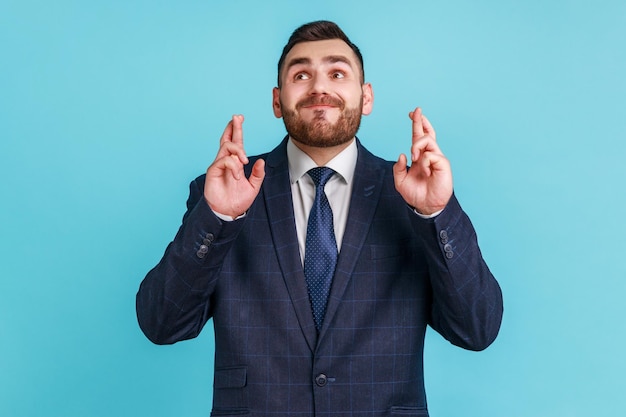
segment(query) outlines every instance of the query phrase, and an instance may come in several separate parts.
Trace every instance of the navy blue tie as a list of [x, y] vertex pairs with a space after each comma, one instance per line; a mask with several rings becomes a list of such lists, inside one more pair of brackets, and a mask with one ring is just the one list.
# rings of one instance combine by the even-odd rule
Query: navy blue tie
[[312, 178], [316, 187], [315, 198], [309, 216], [307, 230], [305, 251], [304, 270], [315, 323], [318, 332], [324, 318], [328, 297], [337, 261], [338, 251], [334, 232], [333, 215], [323, 187], [336, 171], [326, 167], [317, 167], [308, 171], [308, 175]]

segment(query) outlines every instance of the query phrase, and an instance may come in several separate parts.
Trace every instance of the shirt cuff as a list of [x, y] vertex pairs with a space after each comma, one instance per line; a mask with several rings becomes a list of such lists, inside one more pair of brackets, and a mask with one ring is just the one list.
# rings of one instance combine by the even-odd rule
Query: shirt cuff
[[234, 218], [231, 216], [216, 212], [217, 211], [212, 210], [215, 215], [221, 220], [229, 222], [232, 221], [240, 219], [246, 216], [246, 212], [241, 215], [235, 218]]
[[431, 219], [436, 217], [444, 210], [442, 209], [434, 213], [427, 215], [425, 215], [420, 213], [415, 209], [413, 209], [413, 212], [423, 219]]

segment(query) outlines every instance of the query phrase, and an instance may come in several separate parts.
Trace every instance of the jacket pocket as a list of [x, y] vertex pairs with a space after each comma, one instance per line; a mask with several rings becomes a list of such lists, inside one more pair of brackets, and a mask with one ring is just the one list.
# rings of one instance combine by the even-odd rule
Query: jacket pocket
[[216, 368], [214, 374], [213, 405], [212, 416], [242, 415], [249, 414], [247, 392], [247, 367], [243, 366], [236, 366], [234, 367], [228, 367]]
[[399, 406], [394, 406], [390, 408], [390, 414], [393, 415], [409, 416], [418, 417], [429, 417], [428, 410], [424, 407]]

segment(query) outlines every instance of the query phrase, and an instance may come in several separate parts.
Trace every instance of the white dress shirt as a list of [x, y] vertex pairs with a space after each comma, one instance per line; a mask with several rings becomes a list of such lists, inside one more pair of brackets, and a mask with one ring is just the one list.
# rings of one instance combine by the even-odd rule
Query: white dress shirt
[[[340, 251], [342, 241], [346, 226], [352, 190], [353, 181], [358, 152], [355, 139], [349, 145], [325, 165], [336, 172], [326, 184], [324, 189], [333, 214], [333, 222], [338, 251]], [[315, 196], [315, 184], [307, 172], [311, 169], [318, 166], [308, 155], [301, 150], [289, 139], [287, 146], [287, 153], [289, 164], [289, 170], [295, 220], [301, 259], [304, 263], [305, 247], [308, 219]]]

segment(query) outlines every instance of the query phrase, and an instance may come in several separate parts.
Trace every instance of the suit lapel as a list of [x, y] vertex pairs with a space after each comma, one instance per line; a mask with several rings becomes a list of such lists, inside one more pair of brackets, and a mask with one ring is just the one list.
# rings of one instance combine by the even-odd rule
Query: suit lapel
[[318, 341], [323, 337], [339, 306], [356, 265], [376, 209], [382, 188], [383, 176], [383, 169], [378, 159], [358, 143], [358, 156], [347, 222], [342, 244], [328, 302], [327, 309], [319, 337], [315, 328], [304, 274], [299, 251], [292, 198], [286, 149], [287, 138], [266, 157], [266, 175], [263, 185], [263, 191], [266, 209], [281, 271], [299, 323], [309, 348], [314, 352]]
[[292, 197], [286, 151], [286, 139], [266, 157], [266, 175], [263, 185], [264, 198], [272, 236], [283, 277], [299, 322], [308, 345], [313, 353], [317, 340], [317, 334], [313, 318], [305, 279], [300, 256], [293, 209]]
[[358, 142], [358, 156], [347, 222], [336, 269], [332, 284], [326, 311], [319, 338], [323, 337], [336, 312], [351, 277], [360, 254], [377, 206], [382, 187], [384, 172], [378, 160]]

